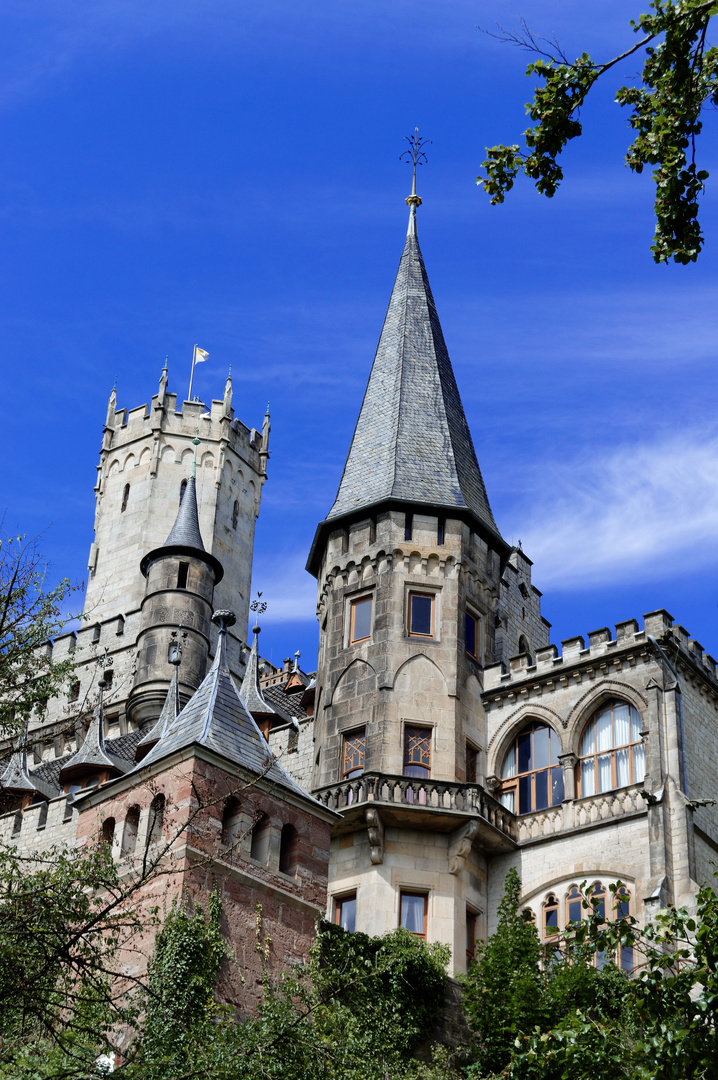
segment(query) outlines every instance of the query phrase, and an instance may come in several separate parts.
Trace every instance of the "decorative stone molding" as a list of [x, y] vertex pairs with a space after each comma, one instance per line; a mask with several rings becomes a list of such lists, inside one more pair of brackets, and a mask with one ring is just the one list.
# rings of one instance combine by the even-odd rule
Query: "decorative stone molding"
[[473, 842], [479, 831], [479, 825], [477, 821], [471, 821], [455, 832], [450, 840], [448, 852], [449, 862], [449, 873], [457, 876], [464, 868], [466, 860], [471, 851]]
[[378, 865], [383, 863], [384, 851], [384, 827], [378, 809], [370, 807], [365, 810], [365, 819], [367, 826], [367, 831], [370, 847], [370, 855], [372, 864]]

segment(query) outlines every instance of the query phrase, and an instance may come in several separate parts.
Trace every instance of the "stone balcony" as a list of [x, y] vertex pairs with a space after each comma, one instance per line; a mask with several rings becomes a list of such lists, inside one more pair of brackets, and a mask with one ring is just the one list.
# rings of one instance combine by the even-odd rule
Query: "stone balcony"
[[645, 785], [641, 782], [631, 786], [573, 800], [568, 800], [557, 806], [516, 818], [516, 839], [522, 844], [552, 836], [607, 824], [613, 820], [647, 815], [647, 804], [641, 792]]
[[479, 828], [474, 832], [476, 845], [489, 853], [514, 850], [518, 837], [518, 819], [477, 784], [416, 778], [372, 772], [368, 772], [359, 777], [317, 789], [312, 793], [322, 804], [341, 813], [342, 819], [333, 829], [333, 835], [341, 835], [365, 826], [368, 810], [379, 811], [384, 827], [412, 828], [450, 833], [470, 822], [476, 822]]

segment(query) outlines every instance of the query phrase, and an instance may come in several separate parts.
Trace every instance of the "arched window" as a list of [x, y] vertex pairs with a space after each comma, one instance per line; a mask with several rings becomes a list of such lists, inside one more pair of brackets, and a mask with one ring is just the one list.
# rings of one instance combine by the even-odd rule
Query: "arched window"
[[232, 521], [232, 526], [235, 531], [237, 529], [239, 514], [239, 504], [236, 499], [233, 506]]
[[583, 902], [583, 897], [577, 886], [573, 885], [568, 892], [566, 900], [566, 923], [577, 923], [582, 921], [584, 913]]
[[92, 644], [99, 644], [101, 637], [101, 625], [98, 623], [93, 626], [92, 635]]
[[564, 798], [564, 777], [563, 768], [558, 762], [560, 743], [557, 734], [547, 725], [536, 721], [517, 735], [511, 744], [504, 759], [502, 771], [502, 783], [499, 793], [501, 803], [513, 813], [524, 814], [544, 809], [561, 803]]
[[187, 485], [187, 479], [183, 479], [180, 486], [179, 501], [180, 505], [181, 505]]
[[221, 840], [223, 851], [223, 857], [230, 859], [239, 855], [238, 846], [242, 838], [243, 830], [243, 816], [239, 800], [233, 796], [226, 803], [223, 814]]
[[[630, 895], [625, 887], [621, 886], [617, 891], [615, 895], [615, 920], [617, 921], [625, 919], [631, 915], [631, 906]], [[625, 972], [629, 972], [633, 971], [634, 965], [634, 950], [632, 945], [621, 945], [619, 948], [619, 966]]]
[[124, 633], [125, 625], [125, 617], [121, 614], [117, 616], [116, 635], [121, 637]]
[[559, 929], [559, 903], [557, 897], [550, 893], [546, 898], [543, 905], [543, 937], [549, 940], [556, 937], [556, 934]]
[[282, 829], [280, 844], [279, 871], [292, 876], [296, 875], [298, 864], [298, 856], [299, 836], [295, 827], [290, 824], [285, 824]]
[[121, 513], [125, 512], [128, 504], [130, 489], [130, 484], [128, 483], [124, 486], [121, 505]]
[[159, 843], [162, 838], [163, 827], [164, 823], [165, 801], [165, 795], [161, 793], [157, 793], [153, 799], [150, 808], [148, 838], [148, 844]]
[[251, 858], [262, 864], [266, 864], [269, 855], [270, 823], [269, 819], [266, 814], [262, 814], [252, 829], [250, 854]]
[[531, 650], [527, 639], [523, 634], [519, 636], [518, 649], [519, 654], [524, 654], [528, 657], [529, 665], [532, 661]]
[[104, 820], [102, 827], [102, 837], [105, 843], [107, 843], [111, 848], [113, 844], [115, 832], [115, 817], [109, 817]]
[[593, 795], [643, 781], [645, 774], [645, 747], [640, 737], [641, 720], [637, 710], [626, 702], [615, 700], [603, 703], [590, 719], [582, 735], [579, 751], [580, 760], [578, 769], [579, 797]]
[[[589, 911], [593, 914], [599, 916], [600, 922], [604, 923], [606, 920], [606, 891], [604, 886], [600, 882], [596, 882], [588, 891]], [[595, 955], [595, 961], [597, 968], [601, 969], [604, 965], [606, 958], [605, 950], [601, 950], [597, 949]]]
[[128, 810], [124, 825], [121, 850], [122, 856], [130, 856], [134, 854], [136, 846], [139, 822], [140, 811], [138, 805], [133, 805]]

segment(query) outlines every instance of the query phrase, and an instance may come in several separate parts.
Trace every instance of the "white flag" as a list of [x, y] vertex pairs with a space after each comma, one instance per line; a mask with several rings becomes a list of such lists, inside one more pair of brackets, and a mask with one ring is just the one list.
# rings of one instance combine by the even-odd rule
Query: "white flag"
[[208, 352], [196, 346], [195, 355], [195, 363], [203, 362], [207, 360], [209, 356]]

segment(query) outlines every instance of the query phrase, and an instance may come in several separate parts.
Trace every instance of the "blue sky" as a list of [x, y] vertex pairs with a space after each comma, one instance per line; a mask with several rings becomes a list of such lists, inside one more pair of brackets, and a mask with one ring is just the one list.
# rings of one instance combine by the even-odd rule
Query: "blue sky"
[[[361, 3], [270, 0], [5, 0], [0, 12], [4, 57], [0, 78], [0, 230], [5, 256], [0, 267], [4, 380], [0, 415], [7, 460], [1, 501], [7, 529], [40, 534], [54, 574], [82, 578], [92, 534], [94, 474], [108, 394], [117, 374], [119, 405], [136, 407], [154, 394], [165, 354], [169, 354], [170, 386], [185, 394], [192, 344], [198, 341], [212, 356], [198, 371], [196, 390], [206, 400], [219, 396], [231, 363], [236, 410], [246, 424], [257, 425], [271, 399], [273, 453], [257, 533], [254, 580], [269, 601], [262, 646], [276, 659], [300, 649], [307, 668], [315, 659], [314, 583], [302, 570], [315, 527], [333, 501], [402, 248], [410, 173], [398, 157], [414, 124], [433, 142], [420, 177], [419, 239], [498, 525], [507, 538], [524, 542], [556, 641], [664, 606], [712, 653], [718, 653], [718, 505], [716, 116], [709, 115], [700, 155], [711, 176], [701, 211], [708, 243], [697, 266], [655, 267], [650, 256], [652, 192], [649, 176], [634, 177], [621, 164], [629, 136], [624, 114], [612, 100], [616, 82], [600, 87], [583, 114], [587, 134], [565, 154], [566, 181], [551, 202], [520, 182], [504, 206], [493, 208], [474, 182], [486, 145], [518, 140], [532, 84], [523, 75], [528, 57], [481, 34], [477, 26], [516, 25], [521, 14], [538, 33], [556, 33], [567, 52], [609, 57], [631, 40], [626, 20], [643, 7], [602, 0], [590, 7], [556, 0], [365, 0]], [[630, 60], [620, 74], [630, 80], [640, 65]]]

